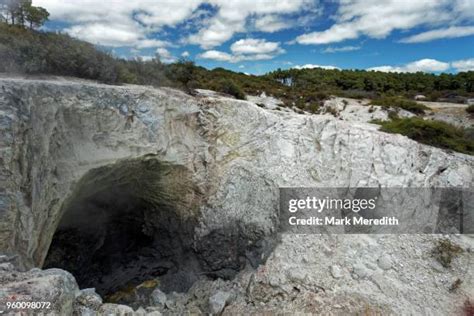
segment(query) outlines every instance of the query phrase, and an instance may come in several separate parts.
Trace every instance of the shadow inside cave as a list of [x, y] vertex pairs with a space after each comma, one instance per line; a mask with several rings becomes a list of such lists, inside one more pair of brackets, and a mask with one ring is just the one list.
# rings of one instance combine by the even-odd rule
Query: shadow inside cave
[[191, 184], [184, 168], [165, 164], [155, 159], [138, 159], [118, 163], [92, 170], [84, 176], [67, 202], [44, 264], [44, 268], [55, 267], [65, 269], [73, 274], [81, 288], [94, 287], [100, 295], [107, 296], [128, 286], [133, 286], [160, 276], [160, 288], [167, 292], [182, 292], [188, 290], [201, 273], [198, 260], [192, 246], [194, 228], [196, 224], [199, 195]]
[[231, 279], [248, 264], [254, 268], [264, 261], [273, 247], [272, 241], [256, 226], [237, 222], [213, 231], [196, 241], [195, 236], [202, 196], [193, 184], [187, 168], [161, 162], [153, 156], [124, 161], [91, 170], [79, 181], [71, 195], [64, 204], [63, 216], [54, 235], [43, 268], [61, 268], [72, 273], [81, 288], [94, 288], [107, 301], [116, 294], [135, 287], [146, 281], [155, 280], [159, 288], [166, 293], [173, 292], [185, 292], [200, 278], [216, 278]]

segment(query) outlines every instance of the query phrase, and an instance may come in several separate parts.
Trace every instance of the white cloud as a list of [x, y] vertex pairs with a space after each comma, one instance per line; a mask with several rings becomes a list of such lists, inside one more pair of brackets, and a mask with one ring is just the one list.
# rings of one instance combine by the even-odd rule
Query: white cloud
[[210, 50], [198, 55], [199, 58], [220, 61], [224, 61], [234, 63], [242, 61], [261, 60], [266, 60], [274, 58], [276, 56], [285, 52], [280, 46], [280, 42], [268, 42], [262, 39], [254, 39], [250, 38], [248, 39], [242, 39], [233, 43], [230, 48], [232, 54], [215, 50]]
[[239, 65], [238, 69], [239, 67], [239, 69], [243, 69], [246, 67], [243, 65]]
[[335, 66], [329, 65], [322, 65], [310, 64], [307, 64], [303, 65], [298, 65], [291, 68], [300, 69], [309, 69], [320, 68], [330, 70], [336, 69], [340, 69], [340, 68]]
[[353, 51], [361, 49], [361, 47], [359, 46], [345, 46], [341, 47], [328, 47], [322, 50], [323, 53], [331, 53], [344, 52]]
[[198, 55], [198, 58], [204, 59], [208, 59], [212, 60], [229, 62], [233, 62], [233, 56], [230, 54], [223, 52], [215, 50], [210, 50]]
[[395, 30], [407, 30], [416, 26], [435, 27], [448, 23], [453, 24], [471, 20], [474, 16], [474, 1], [470, 0], [386, 0], [382, 1], [376, 0], [341, 0], [335, 19], [336, 23], [328, 29], [321, 31], [312, 32], [298, 36], [296, 42], [302, 44], [324, 44], [340, 42], [346, 40], [355, 39], [361, 36], [366, 36], [379, 39], [384, 38], [390, 34]]
[[135, 56], [132, 58], [137, 58], [144, 61], [150, 61], [154, 59], [155, 59], [156, 56], [146, 55], [137, 55], [139, 56]]
[[132, 26], [128, 26], [112, 24], [109, 25], [100, 23], [94, 23], [90, 24], [78, 25], [65, 29], [66, 32], [72, 36], [85, 40], [94, 44], [98, 44], [108, 46], [127, 46], [133, 43], [134, 45], [140, 43], [140, 36], [139, 31]]
[[142, 48], [159, 47], [168, 46], [162, 41], [150, 38], [152, 33], [164, 26], [174, 26], [181, 22], [192, 14], [202, 1], [198, 0], [177, 1], [161, 0], [152, 1], [146, 0], [129, 1], [125, 0], [104, 1], [88, 0], [75, 1], [65, 0], [34, 0], [32, 4], [44, 7], [51, 13], [50, 20], [64, 21], [72, 25], [64, 30], [71, 35], [96, 44], [111, 46], [126, 46]]
[[160, 60], [161, 61], [165, 63], [171, 63], [177, 60], [176, 59], [166, 48], [157, 48], [156, 53], [159, 56]]
[[[256, 30], [264, 32], [274, 32], [290, 26], [287, 21], [289, 16], [298, 14], [316, 7], [318, 0], [190, 0], [182, 1], [160, 0], [137, 0], [133, 1], [125, 0], [104, 1], [88, 0], [75, 1], [69, 0], [33, 0], [34, 5], [45, 7], [51, 14], [50, 19], [67, 22], [70, 26], [65, 31], [76, 37], [102, 45], [119, 46], [125, 45], [132, 47], [158, 44], [152, 47], [165, 47], [160, 43], [150, 41], [154, 34], [164, 27], [175, 27], [186, 22], [185, 29], [194, 31], [190, 36], [186, 36], [187, 42], [198, 45], [207, 49], [217, 46], [232, 38], [235, 33], [249, 31], [251, 23]], [[212, 10], [202, 6], [211, 6]]]
[[225, 52], [214, 50], [210, 50], [198, 55], [198, 58], [205, 59], [235, 63], [243, 61], [269, 60], [275, 57], [275, 55], [269, 54], [261, 54], [239, 55], [233, 55]]
[[263, 39], [254, 39], [251, 38], [247, 39], [242, 39], [235, 42], [230, 47], [231, 51], [235, 54], [278, 54], [283, 52], [279, 42], [268, 42]]
[[469, 58], [471, 59], [460, 60], [452, 62], [452, 67], [456, 69], [459, 72], [474, 71], [474, 58]]
[[454, 38], [467, 36], [474, 35], [474, 26], [453, 26], [448, 28], [438, 29], [424, 32], [408, 37], [401, 39], [400, 42], [405, 43], [415, 43], [426, 42], [439, 39], [446, 38]]
[[359, 36], [359, 32], [349, 24], [344, 24], [340, 25], [336, 25], [325, 31], [321, 32], [314, 32], [298, 36], [295, 41], [300, 44], [326, 44], [336, 42], [338, 42], [349, 39], [354, 39]]
[[386, 65], [382, 66], [368, 68], [367, 70], [371, 71], [394, 72], [436, 72], [445, 71], [450, 68], [450, 63], [443, 62], [433, 59], [420, 59], [422, 60], [415, 61], [402, 66], [390, 66]]
[[188, 51], [184, 51], [181, 55], [181, 57], [186, 58], [187, 58], [191, 55], [190, 54]]
[[221, 44], [232, 38], [235, 33], [245, 32], [248, 19], [253, 18], [257, 21], [262, 18], [262, 22], [256, 22], [255, 26], [258, 30], [266, 32], [272, 32], [284, 28], [284, 24], [280, 19], [281, 16], [301, 12], [304, 10], [314, 7], [316, 1], [312, 0], [281, 0], [277, 1], [267, 0], [207, 0], [217, 11], [215, 15], [205, 22], [205, 26], [196, 33], [189, 36], [188, 43], [200, 45], [204, 49], [212, 48]]
[[255, 28], [260, 31], [271, 33], [282, 30], [288, 28], [292, 26], [289, 22], [277, 16], [273, 15], [268, 15], [263, 17], [255, 19]]
[[164, 41], [155, 39], [140, 39], [134, 46], [140, 49], [147, 48], [163, 47], [172, 46], [168, 41]]

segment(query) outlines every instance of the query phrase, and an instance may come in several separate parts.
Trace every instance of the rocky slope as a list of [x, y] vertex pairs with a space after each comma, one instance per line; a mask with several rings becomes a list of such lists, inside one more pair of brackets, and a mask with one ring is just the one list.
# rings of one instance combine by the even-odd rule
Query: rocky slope
[[[130, 215], [141, 211], [137, 226], [150, 241], [137, 252], [138, 263], [149, 266], [143, 256], [150, 255], [151, 262], [159, 262], [156, 272], [166, 294], [155, 291], [145, 298], [134, 292], [132, 302], [122, 299], [140, 313], [214, 312], [299, 312], [344, 314], [351, 313], [434, 314], [447, 315], [460, 312], [465, 301], [474, 296], [472, 255], [473, 239], [468, 236], [450, 236], [464, 250], [449, 268], [442, 267], [430, 253], [440, 236], [424, 235], [277, 235], [279, 187], [429, 187], [434, 186], [472, 188], [474, 181], [474, 158], [422, 145], [402, 136], [378, 132], [376, 126], [362, 122], [343, 121], [328, 115], [304, 115], [261, 108], [252, 102], [211, 95], [192, 97], [176, 90], [131, 86], [109, 86], [70, 80], [32, 80], [0, 78], [0, 252], [5, 254], [5, 267], [1, 277], [0, 296], [7, 297], [20, 288], [27, 295], [38, 291], [24, 280], [35, 280], [38, 287], [49, 287], [51, 275], [58, 274], [66, 280], [53, 285], [58, 291], [46, 294], [58, 314], [66, 311], [128, 314], [133, 311], [129, 307], [103, 304], [95, 293], [78, 291], [74, 282], [60, 270], [17, 272], [11, 278], [12, 270], [25, 271], [65, 258], [59, 249], [70, 242], [68, 235], [49, 248], [58, 232], [80, 231], [76, 236], [93, 239], [75, 253], [76, 266], [87, 266], [87, 253], [105, 249], [124, 224], [134, 225]], [[144, 282], [149, 271], [120, 263], [120, 274], [108, 276], [108, 285], [132, 271]], [[149, 252], [162, 241], [172, 242], [157, 257]], [[102, 219], [94, 217], [96, 213], [105, 214], [110, 230], [101, 232]], [[100, 270], [82, 271], [76, 272], [97, 278]], [[459, 288], [449, 291], [458, 278], [462, 279]], [[115, 249], [109, 253], [117, 259], [122, 249]], [[127, 236], [134, 238], [142, 232], [130, 231]], [[183, 292], [170, 286], [181, 283]], [[136, 250], [138, 243], [128, 249]], [[119, 263], [107, 262], [114, 267]]]

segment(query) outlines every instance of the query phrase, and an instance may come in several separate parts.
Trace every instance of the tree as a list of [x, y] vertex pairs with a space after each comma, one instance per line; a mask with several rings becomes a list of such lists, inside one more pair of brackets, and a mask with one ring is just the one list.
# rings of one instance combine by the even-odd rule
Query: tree
[[36, 27], [40, 27], [42, 25], [48, 20], [49, 14], [47, 10], [41, 7], [33, 6], [32, 4], [32, 0], [0, 0], [0, 22], [10, 23], [12, 25], [20, 25], [24, 27], [27, 22], [30, 28]]
[[35, 27], [39, 27], [41, 26], [48, 20], [49, 16], [49, 12], [45, 9], [41, 7], [30, 6], [26, 8], [26, 21], [28, 21], [30, 29], [32, 29]]
[[9, 23], [10, 20], [12, 25], [16, 24], [16, 19], [18, 15], [19, 7], [20, 9], [21, 1], [19, 0], [0, 0], [0, 19], [6, 23]]

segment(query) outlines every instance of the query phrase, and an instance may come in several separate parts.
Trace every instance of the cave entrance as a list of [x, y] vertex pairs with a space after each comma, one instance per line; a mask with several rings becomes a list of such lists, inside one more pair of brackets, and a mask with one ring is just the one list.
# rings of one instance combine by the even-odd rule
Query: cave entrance
[[199, 261], [192, 247], [194, 228], [197, 222], [200, 195], [190, 181], [191, 177], [184, 167], [166, 164], [157, 160], [153, 155], [137, 159], [128, 160], [91, 170], [80, 180], [71, 196], [64, 204], [63, 215], [54, 236], [44, 264], [45, 268], [62, 268], [72, 273], [81, 288], [95, 287], [98, 293], [105, 297], [128, 286], [135, 286], [145, 281], [159, 277], [161, 289], [166, 292], [174, 291], [179, 292], [187, 291], [201, 273]]

